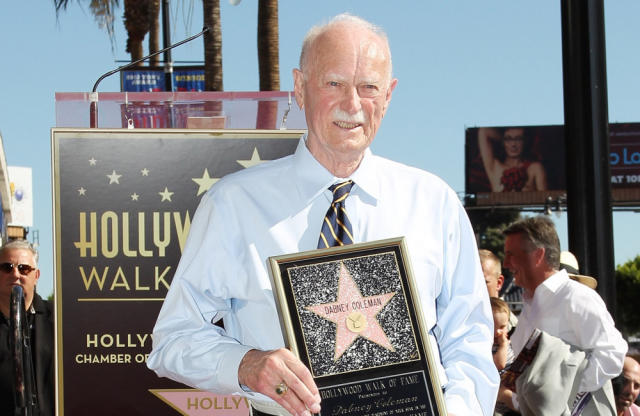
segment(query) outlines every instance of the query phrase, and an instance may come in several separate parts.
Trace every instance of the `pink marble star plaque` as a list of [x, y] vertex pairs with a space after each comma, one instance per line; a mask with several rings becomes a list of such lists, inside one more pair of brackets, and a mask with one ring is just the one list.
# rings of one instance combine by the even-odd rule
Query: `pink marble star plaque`
[[391, 351], [396, 351], [390, 342], [379, 323], [376, 316], [395, 294], [395, 292], [363, 297], [358, 287], [343, 263], [341, 261], [340, 265], [337, 301], [329, 303], [307, 306], [306, 309], [336, 324], [336, 333], [334, 361], [337, 361], [359, 336], [369, 340]]

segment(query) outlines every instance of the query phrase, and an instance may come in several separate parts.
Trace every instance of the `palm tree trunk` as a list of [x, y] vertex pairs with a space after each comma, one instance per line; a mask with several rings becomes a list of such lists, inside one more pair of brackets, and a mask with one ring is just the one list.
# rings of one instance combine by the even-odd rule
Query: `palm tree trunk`
[[257, 25], [258, 31], [258, 52], [260, 87], [260, 91], [277, 91], [280, 89], [279, 68], [279, 45], [278, 10], [278, 0], [259, 0], [258, 9], [258, 21]]
[[222, 43], [222, 39], [220, 17], [220, 5], [219, 0], [203, 0], [204, 26], [211, 28], [204, 36], [205, 83], [205, 91], [223, 91]]
[[[150, 0], [148, 6], [149, 32], [148, 46], [148, 50], [149, 54], [156, 53], [159, 49], [159, 20], [160, 0]], [[156, 66], [159, 61], [159, 56], [157, 55], [152, 57], [149, 62], [151, 66]]]
[[144, 56], [142, 43], [146, 34], [149, 30], [148, 7], [149, 0], [124, 0], [124, 21], [125, 27], [128, 33], [127, 46], [126, 50], [130, 53], [132, 62], [140, 59]]
[[[260, 86], [260, 91], [277, 91], [280, 89], [279, 68], [279, 40], [278, 17], [278, 0], [259, 0], [258, 7], [258, 21], [257, 25], [258, 29], [258, 53]], [[256, 124], [256, 129], [276, 129], [278, 102], [270, 100], [261, 100], [258, 104], [258, 110]]]

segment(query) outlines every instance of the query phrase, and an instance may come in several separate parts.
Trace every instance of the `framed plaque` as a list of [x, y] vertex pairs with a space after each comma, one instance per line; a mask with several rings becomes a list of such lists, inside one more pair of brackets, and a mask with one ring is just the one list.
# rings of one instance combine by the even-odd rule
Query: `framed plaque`
[[145, 365], [152, 346], [152, 329], [171, 283], [191, 226], [191, 221], [202, 196], [220, 178], [250, 166], [293, 154], [304, 130], [77, 129], [55, 128], [52, 133], [55, 233], [55, 260], [57, 416], [93, 415], [199, 415], [248, 415], [248, 405], [236, 397], [216, 395], [193, 389], [164, 377], [159, 377]]
[[423, 321], [418, 292], [412, 276], [405, 243], [403, 237], [274, 257], [269, 258], [274, 293], [286, 346], [308, 367], [320, 391], [322, 402], [322, 415], [370, 415], [385, 416], [399, 414], [410, 416], [446, 415], [443, 395], [437, 376], [437, 368], [429, 347], [428, 330]]

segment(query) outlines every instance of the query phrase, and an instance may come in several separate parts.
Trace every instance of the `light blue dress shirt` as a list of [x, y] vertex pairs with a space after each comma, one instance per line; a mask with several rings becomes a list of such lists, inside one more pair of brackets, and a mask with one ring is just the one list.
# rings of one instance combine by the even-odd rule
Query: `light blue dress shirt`
[[[160, 376], [168, 377], [194, 387], [223, 394], [240, 393], [264, 400], [271, 400], [264, 396], [242, 391], [237, 379], [238, 365], [249, 349], [273, 350], [284, 346], [268, 272], [267, 259], [272, 256], [316, 249], [323, 218], [332, 199], [328, 187], [339, 180], [314, 159], [301, 138], [295, 154], [226, 176], [214, 185], [203, 197], [194, 217], [182, 256], [153, 332], [153, 348], [147, 363]], [[460, 415], [492, 415], [499, 381], [492, 358], [493, 322], [473, 232], [465, 212], [456, 195], [442, 180], [427, 172], [375, 156], [368, 149], [361, 163], [351, 177], [355, 184], [345, 204], [352, 223], [355, 243], [405, 236], [425, 322], [431, 330], [432, 351], [437, 362], [442, 362], [439, 372], [448, 411]], [[225, 331], [212, 323], [224, 318]]]

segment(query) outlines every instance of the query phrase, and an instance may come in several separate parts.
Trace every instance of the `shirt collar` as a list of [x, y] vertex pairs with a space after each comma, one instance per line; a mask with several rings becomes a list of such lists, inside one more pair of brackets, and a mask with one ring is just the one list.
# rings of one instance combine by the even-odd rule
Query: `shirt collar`
[[557, 271], [542, 282], [536, 289], [534, 294], [534, 298], [547, 297], [550, 293], [552, 294], [558, 291], [558, 290], [565, 282], [569, 280], [567, 273], [564, 269], [560, 269], [562, 270]]
[[306, 146], [306, 134], [299, 142], [294, 155], [294, 167], [295, 173], [299, 180], [296, 185], [299, 193], [306, 202], [314, 199], [331, 185], [341, 180], [351, 179], [355, 182], [356, 186], [352, 192], [363, 192], [373, 198], [378, 199], [380, 185], [378, 180], [377, 171], [375, 164], [375, 159], [369, 148], [366, 149], [363, 159], [354, 173], [348, 178], [337, 178], [316, 160]]

